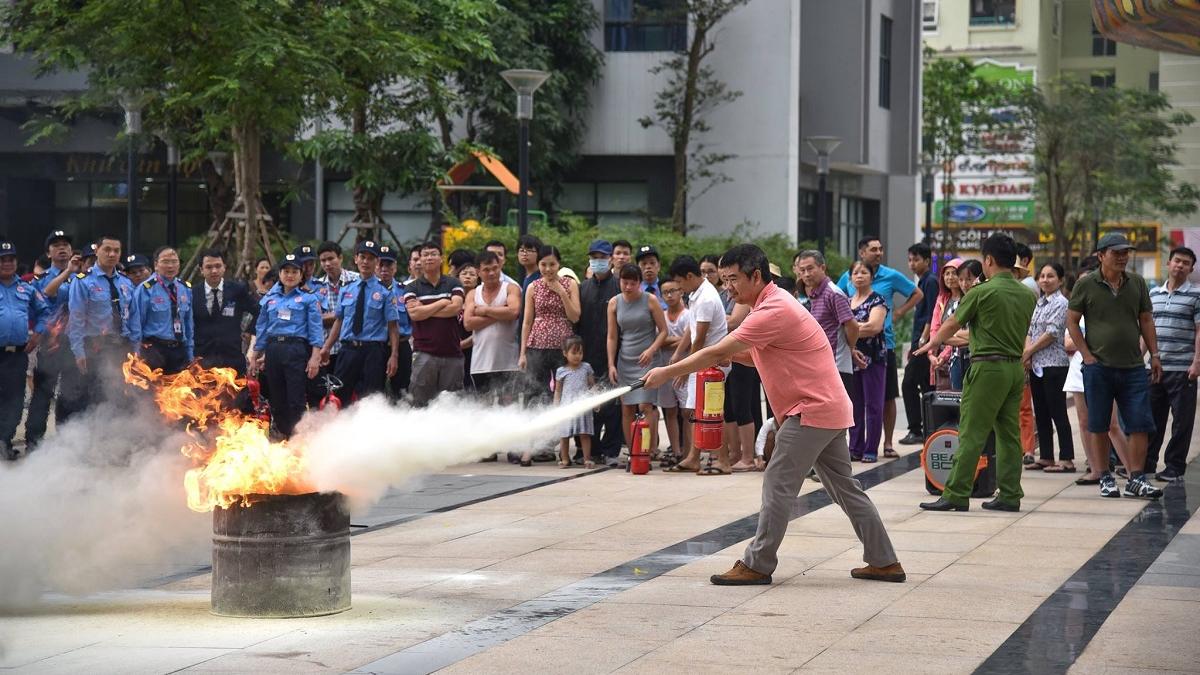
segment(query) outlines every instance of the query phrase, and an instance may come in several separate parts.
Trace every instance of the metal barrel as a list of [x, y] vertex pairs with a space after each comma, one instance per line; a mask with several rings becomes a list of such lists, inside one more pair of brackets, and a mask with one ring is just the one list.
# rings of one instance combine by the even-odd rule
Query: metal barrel
[[343, 612], [351, 607], [349, 515], [343, 495], [310, 493], [301, 495], [254, 495], [250, 507], [216, 508], [213, 513], [213, 561], [211, 612], [221, 616], [267, 618], [310, 617]]

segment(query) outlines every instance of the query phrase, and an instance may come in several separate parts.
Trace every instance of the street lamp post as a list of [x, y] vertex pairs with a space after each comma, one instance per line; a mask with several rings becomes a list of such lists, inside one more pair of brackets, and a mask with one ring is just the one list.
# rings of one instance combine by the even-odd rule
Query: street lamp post
[[143, 102], [140, 96], [135, 92], [127, 91], [122, 94], [120, 102], [125, 114], [125, 125], [128, 138], [127, 171], [127, 220], [126, 245], [131, 252], [134, 248], [134, 235], [138, 225], [138, 204], [140, 189], [138, 183], [136, 142], [137, 136], [141, 132], [142, 122], [141, 113], [143, 106]]
[[935, 172], [938, 165], [930, 155], [924, 155], [920, 164], [922, 175], [922, 197], [925, 209], [924, 232], [924, 242], [932, 248], [932, 214], [934, 198], [934, 186]]
[[550, 75], [545, 71], [526, 69], [511, 69], [501, 72], [501, 76], [517, 92], [517, 106], [516, 111], [519, 122], [519, 137], [518, 141], [519, 169], [518, 219], [519, 235], [528, 234], [529, 152], [530, 122], [533, 116], [533, 94]]
[[825, 251], [825, 237], [831, 212], [827, 187], [827, 180], [829, 172], [829, 160], [831, 153], [841, 144], [841, 138], [833, 136], [811, 136], [804, 139], [817, 155], [818, 191], [817, 216], [818, 249], [823, 255]]
[[177, 184], [179, 160], [179, 150], [173, 141], [168, 140], [166, 149], [169, 174], [169, 179], [167, 187], [167, 239], [168, 245], [173, 247], [177, 246], [178, 233], [177, 228]]

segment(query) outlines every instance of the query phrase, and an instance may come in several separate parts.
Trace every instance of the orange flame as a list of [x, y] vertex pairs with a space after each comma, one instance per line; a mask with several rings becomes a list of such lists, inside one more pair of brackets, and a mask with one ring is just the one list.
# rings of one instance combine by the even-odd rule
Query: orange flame
[[[169, 420], [187, 422], [187, 433], [194, 439], [180, 451], [197, 465], [186, 473], [184, 481], [188, 505], [193, 511], [206, 512], [216, 507], [249, 506], [260, 495], [299, 494], [314, 491], [308, 484], [306, 459], [301, 449], [289, 446], [287, 442], [271, 442], [268, 422], [231, 409], [227, 406], [245, 385], [233, 369], [223, 368], [206, 369], [195, 363], [176, 375], [166, 375], [159, 369], [154, 369], [136, 355], [130, 355], [123, 365], [125, 382], [153, 393], [158, 409]], [[209, 428], [215, 426], [215, 436], [209, 439]]]

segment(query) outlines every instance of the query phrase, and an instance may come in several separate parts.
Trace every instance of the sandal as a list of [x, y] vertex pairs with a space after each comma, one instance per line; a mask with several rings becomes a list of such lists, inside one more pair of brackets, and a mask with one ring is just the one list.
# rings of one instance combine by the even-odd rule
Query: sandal
[[568, 468], [572, 466], [572, 462], [568, 461], [559, 460], [558, 463], [559, 468], [564, 468], [562, 469]]
[[1042, 470], [1046, 473], [1076, 473], [1077, 469], [1072, 465], [1058, 464], [1047, 466]]
[[884, 448], [883, 457], [891, 459], [898, 458], [899, 456], [897, 452], [892, 448]]
[[584, 468], [590, 470], [595, 468], [595, 463], [589, 460], [584, 462]]
[[1035, 461], [1024, 466], [1024, 470], [1031, 471], [1048, 471], [1052, 467], [1058, 466], [1052, 463], [1048, 464], [1035, 460]]
[[1022, 463], [1024, 465], [1029, 465], [1034, 463], [1037, 461], [1035, 456], [1032, 454], [1026, 454], [1023, 456]]
[[[865, 464], [868, 463], [874, 463], [878, 461], [878, 457], [875, 455], [870, 455], [864, 454], [860, 461]], [[887, 451], [885, 449], [885, 457], [887, 456], [886, 453]]]
[[531, 467], [532, 465], [532, 461], [528, 459], [522, 459], [519, 463], [521, 467]]
[[1100, 484], [1100, 478], [1095, 478], [1093, 479], [1085, 477], [1077, 478], [1074, 482], [1075, 485], [1086, 486], [1092, 486]]
[[695, 473], [699, 470], [693, 468], [685, 467], [681, 464], [675, 464], [670, 466], [661, 468], [663, 472], [672, 473]]
[[731, 473], [723, 470], [716, 466], [711, 466], [700, 470], [696, 474], [703, 476], [726, 475], [731, 475]]

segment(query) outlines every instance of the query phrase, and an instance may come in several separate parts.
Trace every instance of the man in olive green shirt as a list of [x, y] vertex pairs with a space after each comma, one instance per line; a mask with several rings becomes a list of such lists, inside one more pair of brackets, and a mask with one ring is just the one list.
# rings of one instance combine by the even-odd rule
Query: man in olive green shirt
[[[1133, 247], [1123, 234], [1111, 233], [1099, 239], [1097, 253], [1101, 263], [1100, 269], [1081, 278], [1073, 289], [1067, 311], [1067, 328], [1083, 359], [1082, 373], [1088, 412], [1088, 430], [1092, 440], [1088, 459], [1091, 468], [1102, 472], [1099, 482], [1101, 497], [1121, 498], [1114, 476], [1108, 470], [1108, 432], [1114, 400], [1118, 408], [1122, 429], [1130, 438], [1124, 459], [1129, 476], [1123, 496], [1155, 500], [1163, 494], [1144, 473], [1149, 434], [1155, 430], [1149, 394], [1150, 383], [1159, 381], [1162, 371], [1148, 286], [1143, 278], [1125, 270]], [[1150, 355], [1151, 371], [1145, 369], [1139, 339], [1144, 343]], [[1080, 327], [1080, 319], [1086, 319], [1086, 337]]]
[[959, 447], [941, 497], [935, 501], [921, 504], [922, 509], [936, 511], [967, 511], [980, 455], [990, 433], [995, 432], [998, 497], [981, 505], [988, 510], [1018, 511], [1023, 493], [1020, 484], [1023, 452], [1019, 432], [1019, 412], [1025, 379], [1021, 359], [1036, 300], [1027, 287], [1013, 277], [1011, 270], [1016, 261], [1016, 245], [1010, 236], [997, 233], [985, 240], [981, 249], [987, 281], [971, 289], [962, 300], [954, 316], [946, 319], [937, 333], [915, 355], [935, 351], [964, 325], [970, 324], [971, 366], [965, 378], [960, 410]]

